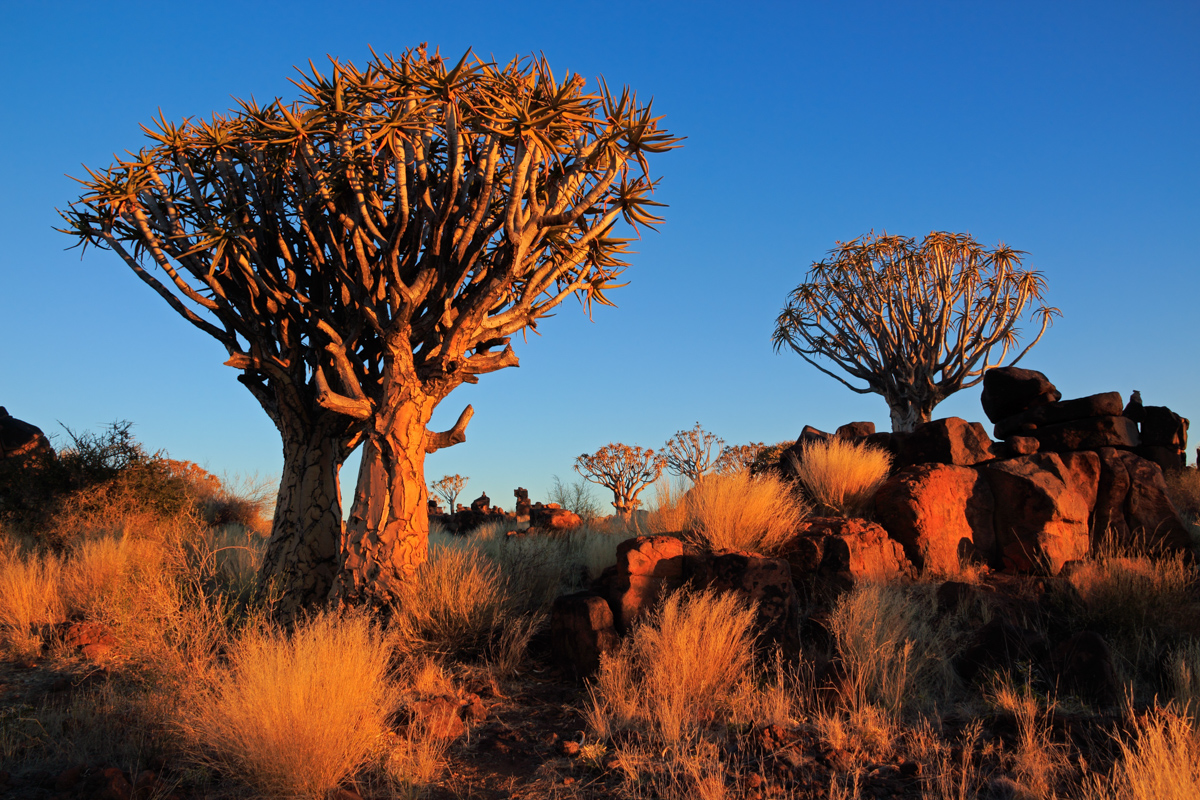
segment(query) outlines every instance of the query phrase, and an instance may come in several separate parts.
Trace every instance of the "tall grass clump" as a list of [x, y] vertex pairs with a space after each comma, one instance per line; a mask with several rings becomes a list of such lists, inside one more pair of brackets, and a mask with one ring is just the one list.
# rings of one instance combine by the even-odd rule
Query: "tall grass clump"
[[841, 438], [834, 437], [824, 440], [808, 442], [802, 446], [800, 456], [790, 452], [789, 458], [797, 476], [820, 513], [841, 516], [860, 516], [868, 509], [878, 487], [887, 479], [891, 466], [891, 455], [883, 449]]
[[215, 668], [184, 723], [187, 735], [199, 746], [202, 758], [226, 770], [265, 796], [323, 798], [378, 754], [397, 696], [388, 672], [390, 648], [365, 615], [324, 615], [309, 620], [290, 634], [269, 627], [249, 630], [231, 646], [227, 665]]
[[1168, 674], [1173, 699], [1178, 709], [1200, 723], [1200, 639], [1192, 639], [1172, 650], [1167, 660]]
[[923, 711], [942, 704], [955, 686], [948, 634], [936, 623], [933, 604], [928, 597], [896, 585], [860, 583], [839, 598], [830, 616], [830, 626], [845, 675], [841, 692], [842, 705], [853, 716], [870, 716], [873, 708], [881, 709], [893, 718], [898, 718], [907, 710]]
[[1092, 780], [1083, 796], [1087, 800], [1192, 800], [1200, 795], [1200, 736], [1191, 720], [1169, 709], [1155, 709], [1134, 718], [1132, 739], [1119, 739], [1120, 759], [1109, 776]]
[[61, 585], [62, 563], [55, 555], [33, 552], [24, 554], [14, 543], [6, 542], [0, 548], [0, 640], [11, 656], [22, 658], [34, 658], [41, 649], [41, 637], [36, 627], [62, 621], [65, 617], [66, 607], [62, 596]]
[[753, 476], [748, 470], [739, 470], [728, 474], [704, 476], [687, 494], [685, 500], [688, 516], [687, 538], [708, 549], [737, 549], [769, 554], [776, 552], [793, 538], [796, 527], [808, 512], [804, 503], [795, 496], [786, 482], [772, 471]]
[[688, 512], [686, 503], [687, 489], [684, 479], [670, 476], [662, 476], [654, 486], [655, 492], [654, 504], [645, 515], [638, 515], [639, 526], [645, 534], [654, 535], [669, 533], [677, 533], [684, 530], [688, 525]]
[[727, 720], [736, 715], [740, 699], [752, 677], [754, 609], [732, 593], [678, 591], [668, 596], [656, 613], [634, 629], [621, 650], [604, 656], [593, 688], [589, 720], [598, 734], [605, 737], [622, 728], [642, 728], [666, 743], [677, 743], [695, 734], [702, 727]]

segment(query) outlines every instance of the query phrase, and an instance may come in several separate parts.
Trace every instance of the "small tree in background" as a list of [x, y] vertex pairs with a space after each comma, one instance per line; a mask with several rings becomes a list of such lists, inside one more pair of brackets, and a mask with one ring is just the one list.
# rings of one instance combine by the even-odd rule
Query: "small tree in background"
[[446, 501], [450, 514], [456, 510], [456, 499], [470, 478], [455, 474], [444, 476], [431, 484], [431, 490], [438, 496]]
[[763, 442], [740, 445], [729, 445], [721, 449], [720, 454], [713, 465], [713, 470], [719, 474], [728, 474], [745, 469], [749, 470], [759, 455], [766, 447]]
[[638, 496], [648, 486], [654, 483], [662, 473], [665, 463], [663, 456], [650, 449], [618, 443], [612, 443], [603, 447], [594, 454], [582, 454], [576, 460], [574, 467], [577, 472], [586, 479], [610, 490], [614, 497], [613, 505], [620, 517], [625, 520], [629, 519], [633, 511], [640, 503]]
[[[807, 281], [796, 288], [778, 319], [773, 339], [776, 351], [786, 344], [812, 365], [857, 393], [878, 393], [888, 402], [894, 431], [909, 431], [930, 419], [933, 408], [950, 394], [978, 383], [986, 369], [1000, 365], [1019, 338], [1018, 322], [1027, 309], [1040, 325], [1037, 335], [1009, 364], [1015, 364], [1039, 341], [1058, 309], [1039, 304], [1046, 286], [1039, 272], [1019, 269], [1024, 253], [1001, 244], [991, 251], [983, 248], [969, 235], [933, 231], [918, 246], [913, 238], [871, 234], [836, 246], [828, 260], [812, 264]], [[818, 355], [866, 385], [856, 386], [813, 360]]]
[[666, 470], [675, 475], [687, 478], [694, 483], [712, 467], [713, 461], [712, 451], [715, 445], [719, 451], [724, 441], [712, 433], [707, 431], [697, 422], [692, 429], [677, 432], [673, 437], [666, 442], [663, 454]]
[[556, 474], [552, 479], [549, 500], [576, 514], [585, 522], [592, 522], [600, 516], [600, 508], [585, 480], [579, 480], [570, 484], [564, 483]]

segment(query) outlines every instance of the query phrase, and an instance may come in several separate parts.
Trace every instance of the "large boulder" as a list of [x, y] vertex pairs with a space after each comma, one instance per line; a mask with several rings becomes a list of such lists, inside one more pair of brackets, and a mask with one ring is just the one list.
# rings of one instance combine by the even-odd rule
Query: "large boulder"
[[854, 582], [861, 580], [882, 582], [906, 575], [912, 570], [901, 544], [888, 536], [887, 531], [879, 524], [856, 518], [819, 517], [807, 519], [797, 527], [795, 536], [785, 547], [782, 554], [789, 564], [794, 577], [815, 573], [824, 577], [839, 577]]
[[1170, 408], [1159, 406], [1144, 406], [1140, 420], [1141, 442], [1136, 452], [1144, 458], [1156, 463], [1165, 470], [1177, 470], [1186, 466], [1186, 454], [1189, 420], [1174, 412]]
[[901, 468], [917, 464], [934, 463], [969, 466], [991, 460], [995, 457], [992, 448], [993, 444], [981, 423], [974, 423], [955, 417], [930, 421], [918, 426], [904, 439], [896, 465]]
[[1039, 567], [1057, 575], [1065, 563], [1085, 557], [1090, 547], [1090, 522], [1099, 487], [1100, 459], [1096, 452], [1040, 453], [989, 463], [978, 468], [990, 486], [995, 509], [993, 518], [997, 549], [1003, 567], [1028, 572]]
[[531, 527], [552, 531], [562, 531], [571, 530], [580, 526], [583, 522], [578, 515], [571, 511], [560, 507], [556, 504], [549, 504], [539, 507], [540, 504], [532, 506], [529, 513]]
[[585, 591], [560, 597], [554, 602], [550, 623], [550, 632], [552, 652], [559, 664], [579, 678], [586, 677], [598, 671], [601, 655], [616, 648], [620, 642], [615, 626], [611, 608], [605, 599], [594, 593]]
[[845, 424], [837, 428], [835, 436], [844, 439], [863, 439], [876, 433], [876, 427], [874, 422], [866, 421], [859, 421]]
[[893, 539], [902, 544], [908, 557], [916, 565], [934, 573], [944, 574], [957, 572], [964, 558], [975, 559], [977, 554], [991, 561], [996, 553], [996, 536], [993, 526], [994, 503], [990, 484], [975, 469], [945, 464], [924, 464], [907, 468], [894, 475], [879, 488], [875, 497], [875, 516]]
[[1103, 447], [1097, 453], [1101, 467], [1097, 496], [1092, 519], [1092, 529], [1098, 540], [1108, 540], [1119, 545], [1144, 544], [1167, 551], [1188, 551], [1191, 546], [1191, 537], [1169, 497], [1161, 467], [1131, 452]]
[[1103, 416], [1121, 416], [1123, 412], [1122, 398], [1118, 392], [1108, 392], [1070, 400], [1052, 402], [1032, 407], [1022, 412], [998, 421], [994, 427], [994, 434], [999, 439], [1007, 439], [1023, 430], [1029, 430], [1046, 425]]
[[987, 370], [984, 374], [981, 401], [985, 413], [991, 422], [995, 423], [1037, 406], [1061, 400], [1061, 394], [1042, 372], [1014, 367], [1000, 367]]
[[1041, 426], [1029, 434], [1038, 439], [1041, 451], [1064, 452], [1082, 450], [1094, 450], [1104, 447], [1133, 448], [1140, 442], [1136, 423], [1124, 416], [1100, 416]]
[[799, 602], [788, 561], [781, 558], [767, 558], [754, 553], [728, 550], [711, 553], [699, 553], [687, 557], [689, 569], [689, 585], [695, 588], [709, 588], [724, 592], [735, 591], [757, 606], [756, 628], [760, 644], [780, 648], [789, 658], [799, 654]]
[[607, 599], [612, 610], [616, 629], [622, 634], [626, 633], [636, 620], [651, 610], [663, 594], [683, 586], [686, 579], [685, 562], [685, 545], [679, 538], [665, 535], [634, 537], [619, 544], [617, 548], [617, 563], [607, 578]]

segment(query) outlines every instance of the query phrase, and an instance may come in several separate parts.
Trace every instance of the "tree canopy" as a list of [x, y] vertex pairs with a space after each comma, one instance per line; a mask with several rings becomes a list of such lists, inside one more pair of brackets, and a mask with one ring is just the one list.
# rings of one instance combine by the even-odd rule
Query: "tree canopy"
[[[1039, 332], [1010, 363], [1015, 364], [1037, 343], [1059, 310], [1042, 304], [1046, 281], [1038, 271], [1020, 269], [1025, 253], [1002, 244], [988, 251], [967, 234], [932, 232], [919, 244], [911, 237], [872, 234], [835, 246], [826, 260], [813, 263], [805, 282], [792, 291], [777, 321], [773, 339], [776, 350], [788, 346], [811, 364], [857, 393], [881, 393], [889, 404], [894, 430], [905, 431], [930, 418], [933, 407], [952, 393], [977, 384], [987, 368], [1000, 365], [1020, 338], [1018, 323], [1029, 310]], [[815, 360], [819, 356], [866, 385], [857, 386]]]

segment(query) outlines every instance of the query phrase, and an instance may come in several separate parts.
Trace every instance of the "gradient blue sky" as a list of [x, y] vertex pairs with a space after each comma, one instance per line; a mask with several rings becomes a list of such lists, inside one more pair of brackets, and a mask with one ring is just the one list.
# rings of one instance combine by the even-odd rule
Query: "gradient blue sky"
[[[226, 110], [234, 97], [292, 97], [291, 66], [330, 55], [357, 62], [426, 41], [455, 56], [468, 49], [502, 60], [540, 50], [553, 66], [652, 94], [669, 130], [689, 137], [684, 148], [654, 160], [667, 222], [642, 240], [616, 309], [599, 308], [593, 320], [569, 303], [517, 352], [523, 364], [457, 390], [440, 408], [434, 425], [447, 427], [468, 401], [477, 409], [466, 442], [428, 458], [428, 477], [457, 472], [471, 477], [463, 498], [485, 491], [508, 508], [518, 484], [539, 499], [554, 474], [571, 480], [574, 456], [614, 440], [654, 447], [697, 420], [732, 443], [794, 438], [805, 423], [826, 429], [864, 418], [888, 429], [886, 404], [878, 395], [855, 395], [790, 353], [774, 354], [769, 335], [787, 293], [834, 243], [874, 229], [919, 236], [933, 229], [969, 232], [988, 245], [1003, 241], [1028, 252], [1064, 315], [1022, 365], [1047, 372], [1066, 397], [1139, 388], [1147, 404], [1167, 405], [1200, 423], [1200, 388], [1196, 360], [1200, 196], [1200, 4], [1144, 2], [761, 3], [243, 2], [231, 3], [13, 3], [6, 6], [0, 49], [6, 88], [0, 127], [0, 406], [52, 433], [128, 418], [144, 443], [217, 472], [278, 474], [282, 457], [275, 427], [226, 366], [223, 348], [179, 318], [111, 253], [68, 251], [55, 214], [78, 194], [67, 175], [110, 163], [112, 153], [142, 146], [139, 126], [161, 109], [169, 120]], [[982, 420], [978, 386], [944, 402], [934, 414]], [[342, 481], [354, 485], [353, 462]]]

